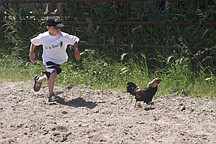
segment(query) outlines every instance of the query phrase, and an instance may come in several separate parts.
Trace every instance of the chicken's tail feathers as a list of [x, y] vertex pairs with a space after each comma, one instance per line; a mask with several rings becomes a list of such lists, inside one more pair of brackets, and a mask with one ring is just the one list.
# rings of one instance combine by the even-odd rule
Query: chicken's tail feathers
[[133, 95], [135, 95], [135, 92], [138, 87], [137, 85], [132, 82], [128, 82], [126, 86], [126, 91]]

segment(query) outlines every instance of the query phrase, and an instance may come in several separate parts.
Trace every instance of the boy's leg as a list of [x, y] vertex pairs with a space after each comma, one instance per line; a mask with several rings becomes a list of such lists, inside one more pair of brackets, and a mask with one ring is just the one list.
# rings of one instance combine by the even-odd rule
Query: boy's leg
[[48, 99], [49, 98], [48, 102], [52, 102], [57, 100], [58, 98], [59, 97], [55, 95], [53, 89], [54, 91], [54, 86], [57, 75], [61, 73], [61, 69], [59, 64], [56, 64], [50, 61], [48, 61], [45, 66], [46, 68], [46, 72], [44, 72], [46, 76], [48, 79], [48, 85], [49, 95]]
[[51, 96], [55, 93], [53, 92], [55, 80], [57, 76], [57, 72], [55, 69], [50, 75], [48, 82], [49, 96]]
[[43, 82], [49, 79], [46, 77], [48, 76], [44, 75], [40, 77], [39, 78], [37, 82]]
[[43, 82], [47, 80], [47, 76], [45, 75], [40, 77], [39, 76], [35, 76], [34, 80], [35, 82], [34, 87], [34, 91], [37, 92], [40, 90], [42, 83]]

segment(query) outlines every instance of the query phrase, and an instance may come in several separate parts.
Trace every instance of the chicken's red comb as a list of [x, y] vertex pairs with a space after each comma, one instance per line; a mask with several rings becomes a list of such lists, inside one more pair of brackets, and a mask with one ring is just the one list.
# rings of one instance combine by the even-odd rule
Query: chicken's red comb
[[155, 80], [161, 80], [161, 78], [160, 77], [156, 77]]

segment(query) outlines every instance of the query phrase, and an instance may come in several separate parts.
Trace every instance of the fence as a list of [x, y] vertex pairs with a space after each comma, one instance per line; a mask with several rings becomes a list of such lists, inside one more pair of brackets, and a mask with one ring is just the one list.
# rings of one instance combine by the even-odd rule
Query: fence
[[[109, 2], [124, 3], [126, 8], [125, 13], [125, 19], [120, 21], [82, 21], [70, 20], [70, 19], [65, 21], [66, 24], [71, 25], [78, 25], [89, 26], [90, 24], [94, 25], [107, 26], [113, 25], [111, 26], [126, 27], [127, 29], [127, 34], [130, 35], [131, 31], [131, 27], [136, 26], [161, 26], [161, 27], [169, 25], [174, 25], [181, 26], [181, 27], [193, 25], [193, 26], [200, 25], [200, 22], [187, 22], [183, 21], [183, 22], [179, 21], [175, 22], [152, 21], [137, 21], [131, 20], [131, 3], [138, 2], [165, 2], [162, 0], [144, 0], [146, 1], [140, 0], [135, 0], [137, 1], [131, 0], [4, 0], [1, 2], [4, 7], [6, 10], [12, 8], [11, 4], [16, 4], [14, 5], [21, 4], [28, 4], [32, 3], [42, 5], [49, 2], [57, 3], [61, 2], [61, 3], [65, 2], [84, 3], [102, 3]], [[127, 40], [127, 42], [123, 44], [115, 43], [116, 44], [102, 43], [84, 43], [80, 45], [85, 45], [101, 47], [108, 46], [106, 45], [111, 45], [119, 47], [130, 47], [129, 40]], [[163, 45], [143, 44], [134, 44], [133, 47], [138, 48], [161, 48], [159, 49], [166, 48], [171, 49], [175, 48], [174, 46], [170, 45]], [[199, 3], [203, 3], [202, 4], [203, 9], [207, 10], [208, 9], [209, 1], [207, 0], [203, 0]], [[216, 22], [205, 22], [203, 25], [212, 27], [216, 25]], [[35, 23], [35, 21], [30, 19], [28, 20], [26, 19], [27, 23]], [[179, 0], [169, 0], [169, 2], [182, 2]], [[63, 12], [62, 17], [66, 17], [68, 15], [64, 13]], [[5, 15], [2, 17], [4, 18], [7, 16]], [[2, 19], [0, 23], [3, 23]], [[30, 16], [27, 17], [31, 17], [31, 14]]]

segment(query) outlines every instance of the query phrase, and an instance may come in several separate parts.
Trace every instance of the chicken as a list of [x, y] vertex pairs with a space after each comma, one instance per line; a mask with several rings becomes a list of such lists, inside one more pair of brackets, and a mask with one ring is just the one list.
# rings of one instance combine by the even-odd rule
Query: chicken
[[156, 94], [157, 90], [157, 86], [161, 81], [161, 80], [159, 77], [152, 80], [152, 81], [148, 83], [147, 87], [143, 88], [141, 88], [132, 82], [128, 82], [126, 87], [127, 93], [128, 91], [131, 95], [135, 96], [136, 102], [134, 107], [136, 107], [136, 105], [138, 101], [142, 101], [148, 105], [153, 105], [154, 103], [152, 101], [154, 95]]

